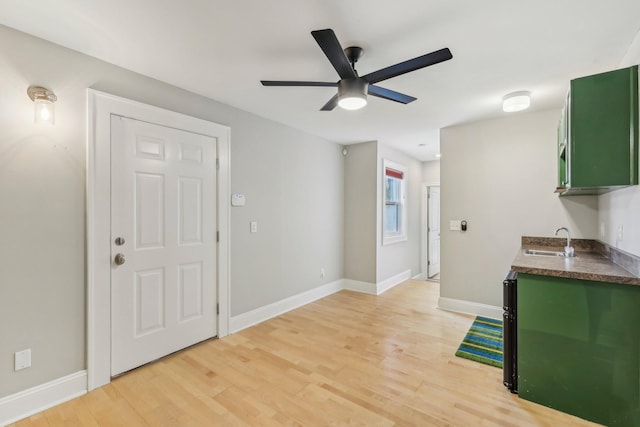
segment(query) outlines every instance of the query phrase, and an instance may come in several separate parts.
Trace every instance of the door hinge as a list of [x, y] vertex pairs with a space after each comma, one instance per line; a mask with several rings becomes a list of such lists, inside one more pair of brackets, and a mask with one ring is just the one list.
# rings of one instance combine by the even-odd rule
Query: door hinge
[[429, 260], [427, 263], [428, 266], [431, 264]]
[[216, 242], [219, 242], [219, 236], [220, 238], [219, 234], [219, 231], [217, 231], [216, 234]]
[[216, 158], [216, 170], [219, 170], [220, 169], [220, 165], [219, 158]]
[[219, 315], [220, 313], [220, 307], [218, 302], [216, 305], [216, 314]]

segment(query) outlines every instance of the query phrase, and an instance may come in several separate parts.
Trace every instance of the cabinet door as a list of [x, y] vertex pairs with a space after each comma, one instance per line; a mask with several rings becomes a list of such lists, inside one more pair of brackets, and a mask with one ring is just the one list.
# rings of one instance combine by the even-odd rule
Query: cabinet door
[[640, 309], [640, 287], [636, 286], [525, 274], [518, 274], [517, 317], [518, 392], [520, 397], [593, 421], [612, 426], [640, 425]]
[[571, 95], [569, 123], [571, 171], [570, 181], [572, 187], [602, 187], [638, 184], [637, 164], [638, 94], [638, 70], [635, 66], [628, 68], [576, 79], [571, 81]]

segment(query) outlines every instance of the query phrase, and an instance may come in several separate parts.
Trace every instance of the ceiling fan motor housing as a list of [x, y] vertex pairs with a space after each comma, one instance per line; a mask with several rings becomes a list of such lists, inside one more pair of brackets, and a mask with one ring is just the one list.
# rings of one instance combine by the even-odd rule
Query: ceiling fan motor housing
[[369, 83], [365, 80], [361, 78], [355, 78], [353, 79], [343, 79], [338, 82], [338, 94], [339, 98], [347, 96], [352, 96], [355, 94], [361, 94], [362, 96], [366, 96], [368, 89]]

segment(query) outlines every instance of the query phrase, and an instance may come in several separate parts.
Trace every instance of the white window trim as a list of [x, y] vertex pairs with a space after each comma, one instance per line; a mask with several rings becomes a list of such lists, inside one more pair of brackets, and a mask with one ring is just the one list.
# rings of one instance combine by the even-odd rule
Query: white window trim
[[[406, 193], [408, 170], [406, 166], [396, 163], [387, 159], [383, 159], [382, 172], [382, 185], [381, 189], [382, 195], [382, 220], [381, 224], [382, 242], [383, 246], [406, 241], [408, 240], [407, 233], [407, 202]], [[401, 230], [399, 233], [389, 234], [385, 233], [386, 215], [386, 169], [393, 169], [402, 172], [403, 176], [401, 188], [401, 193], [400, 226]]]

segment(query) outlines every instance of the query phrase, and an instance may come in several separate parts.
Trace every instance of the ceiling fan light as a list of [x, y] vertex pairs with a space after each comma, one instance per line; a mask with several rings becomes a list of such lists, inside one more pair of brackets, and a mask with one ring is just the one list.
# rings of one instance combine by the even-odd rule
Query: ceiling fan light
[[346, 96], [339, 99], [338, 104], [342, 108], [348, 110], [356, 110], [364, 107], [367, 103], [366, 97], [350, 96]]
[[362, 79], [343, 79], [338, 84], [338, 105], [342, 108], [348, 110], [356, 110], [364, 107], [367, 103], [367, 98], [368, 82]]
[[530, 92], [526, 91], [517, 91], [504, 96], [503, 99], [503, 112], [514, 112], [521, 111], [527, 109], [530, 105]]

